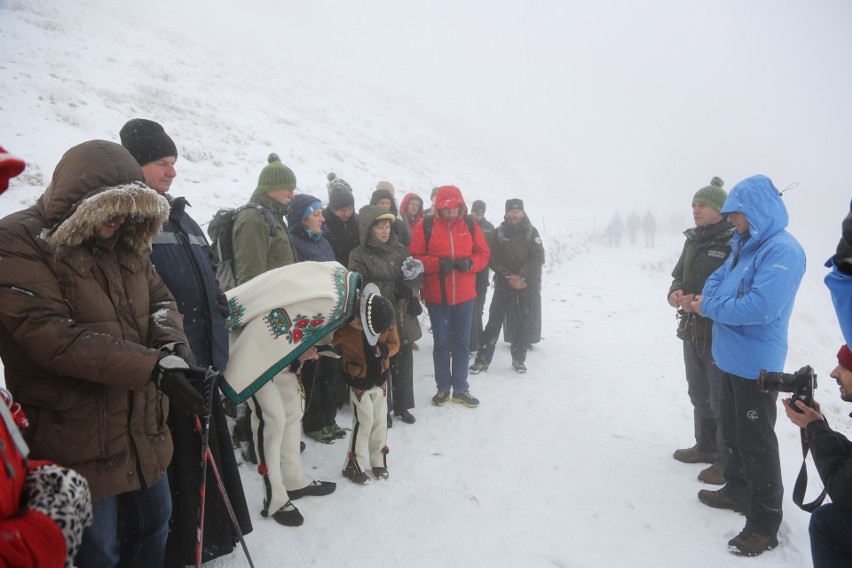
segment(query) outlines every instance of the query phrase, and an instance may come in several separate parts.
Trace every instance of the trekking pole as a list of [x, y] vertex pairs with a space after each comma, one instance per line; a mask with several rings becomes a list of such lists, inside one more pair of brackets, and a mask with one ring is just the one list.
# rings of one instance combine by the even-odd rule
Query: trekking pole
[[220, 496], [228, 514], [231, 525], [232, 531], [238, 539], [245, 554], [250, 567], [255, 568], [234, 510], [229, 498], [214, 458], [209, 446], [209, 426], [212, 413], [212, 402], [219, 373], [211, 368], [207, 370], [207, 374], [205, 378], [205, 383], [209, 382], [209, 391], [207, 399], [208, 410], [204, 417], [204, 424], [198, 415], [195, 419], [195, 426], [197, 431], [202, 437], [202, 467], [200, 488], [199, 519], [199, 524], [196, 547], [196, 568], [200, 567], [203, 547], [203, 520], [205, 508], [206, 482], [206, 465], [209, 464], [215, 478]]

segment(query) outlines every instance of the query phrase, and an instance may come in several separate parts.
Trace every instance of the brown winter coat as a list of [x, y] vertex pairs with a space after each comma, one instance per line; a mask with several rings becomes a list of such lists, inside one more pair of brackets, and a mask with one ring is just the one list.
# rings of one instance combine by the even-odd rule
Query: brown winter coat
[[387, 345], [388, 351], [388, 358], [381, 360], [381, 377], [368, 377], [368, 369], [364, 343], [363, 331], [349, 324], [345, 324], [334, 333], [332, 344], [340, 346], [341, 355], [340, 364], [344, 382], [355, 388], [366, 390], [374, 386], [379, 386], [386, 381], [387, 372], [390, 367], [390, 358], [397, 354], [399, 350], [399, 339], [395, 326], [379, 336], [378, 343]]
[[[23, 406], [31, 424], [26, 433], [34, 458], [47, 459], [76, 469], [87, 478], [94, 500], [140, 488], [139, 471], [149, 486], [161, 478], [172, 456], [172, 442], [166, 423], [169, 402], [149, 381], [163, 344], [186, 341], [174, 300], [152, 267], [147, 250], [169, 211], [167, 200], [144, 185], [142, 170], [127, 150], [114, 143], [95, 140], [69, 149], [56, 167], [51, 183], [34, 206], [0, 220], [0, 355], [4, 361], [6, 385]], [[125, 222], [110, 241], [96, 241], [95, 229], [116, 214], [128, 215]]]

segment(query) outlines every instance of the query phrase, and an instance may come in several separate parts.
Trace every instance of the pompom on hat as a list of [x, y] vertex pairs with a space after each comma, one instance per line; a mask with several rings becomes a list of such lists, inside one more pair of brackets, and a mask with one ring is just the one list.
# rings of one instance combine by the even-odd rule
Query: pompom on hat
[[330, 195], [334, 191], [340, 189], [349, 191], [351, 194], [352, 188], [348, 182], [339, 177], [333, 172], [332, 172], [327, 175], [328, 182], [327, 185], [327, 189]]
[[369, 345], [374, 346], [378, 343], [379, 336], [393, 326], [395, 319], [393, 304], [389, 299], [382, 297], [379, 289], [374, 283], [368, 283], [361, 292], [360, 311], [360, 317], [363, 331]]
[[852, 370], [852, 352], [849, 348], [847, 344], [843, 344], [838, 352], [837, 357], [839, 364], [848, 370]]
[[162, 125], [154, 121], [140, 118], [135, 118], [127, 122], [119, 132], [121, 143], [134, 157], [141, 167], [165, 157], [178, 157], [178, 152], [174, 142], [165, 131]]
[[723, 188], [724, 183], [722, 179], [714, 176], [709, 185], [704, 187], [696, 192], [693, 198], [692, 202], [698, 204], [703, 204], [712, 207], [715, 211], [720, 212], [727, 198], [727, 193]]
[[292, 170], [281, 162], [280, 157], [275, 153], [270, 153], [268, 157], [268, 165], [264, 167], [259, 176], [258, 181], [257, 190], [264, 192], [269, 192], [283, 189], [290, 190], [295, 190], [297, 185], [296, 177]]

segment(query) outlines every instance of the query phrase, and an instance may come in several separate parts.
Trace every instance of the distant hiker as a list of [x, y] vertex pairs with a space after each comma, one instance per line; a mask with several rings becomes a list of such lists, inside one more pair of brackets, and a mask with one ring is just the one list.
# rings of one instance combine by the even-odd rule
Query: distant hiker
[[[263, 517], [271, 516], [278, 523], [287, 526], [300, 526], [304, 519], [300, 512], [288, 499], [288, 495], [327, 495], [335, 490], [335, 483], [314, 480], [304, 472], [300, 456], [301, 423], [304, 403], [297, 374], [285, 369], [257, 390], [247, 401], [251, 414], [251, 428], [259, 471], [264, 478], [264, 507], [261, 513]], [[233, 234], [237, 282], [242, 285], [263, 274], [275, 269], [294, 264], [298, 257], [284, 220], [288, 204], [293, 199], [296, 186], [296, 175], [273, 153], [259, 175], [257, 186], [251, 197], [251, 202], [259, 205], [272, 214], [276, 229], [276, 236], [271, 238], [269, 225], [265, 212], [254, 208], [245, 208], [239, 214], [234, 225]], [[314, 350], [311, 358], [317, 358]]]
[[733, 226], [719, 213], [727, 196], [720, 178], [714, 177], [711, 184], [697, 191], [692, 198], [692, 210], [695, 226], [683, 232], [686, 238], [681, 255], [672, 273], [673, 280], [668, 292], [668, 304], [677, 310], [678, 321], [677, 336], [681, 339], [689, 398], [693, 407], [695, 444], [689, 448], [675, 450], [673, 458], [684, 463], [708, 463], [712, 465], [699, 473], [698, 478], [706, 483], [720, 485], [725, 483], [724, 470], [729, 460], [721, 429], [719, 400], [722, 378], [722, 374], [712, 356], [712, 321], [695, 313], [691, 305], [710, 275], [723, 264], [730, 251], [729, 242], [734, 231]]
[[[433, 359], [437, 392], [432, 399], [432, 405], [443, 406], [452, 397], [452, 401], [474, 408], [480, 403], [470, 392], [468, 381], [469, 352], [468, 348], [474, 301], [476, 294], [475, 273], [487, 267], [490, 251], [482, 231], [476, 223], [466, 221], [467, 207], [457, 186], [443, 186], [438, 189], [435, 203], [436, 215], [425, 219], [415, 230], [410, 248], [413, 257], [423, 262], [425, 275], [422, 293], [429, 313], [433, 335]], [[430, 236], [427, 244], [424, 229], [430, 223]]]
[[714, 359], [723, 373], [720, 401], [720, 415], [725, 443], [731, 453], [725, 472], [726, 485], [718, 491], [700, 490], [698, 499], [710, 507], [730, 509], [745, 513], [747, 523], [741, 533], [727, 543], [738, 554], [753, 556], [778, 546], [777, 534], [782, 518], [783, 489], [777, 438], [774, 429], [777, 410], [777, 392], [763, 392], [754, 387], [761, 371], [783, 372], [787, 353], [787, 332], [795, 297], [805, 270], [805, 254], [801, 246], [787, 230], [789, 215], [779, 192], [768, 177], [757, 175], [740, 182], [732, 188], [721, 211], [737, 230], [731, 241], [732, 251], [725, 263], [710, 276], [692, 306], [698, 315], [714, 320], [712, 350]]
[[489, 267], [494, 271], [495, 288], [489, 311], [488, 323], [481, 337], [479, 349], [474, 363], [470, 368], [471, 373], [476, 374], [487, 370], [492, 360], [504, 319], [509, 311], [514, 312], [513, 321], [517, 329], [513, 330], [511, 347], [512, 367], [518, 373], [526, 373], [525, 359], [530, 343], [530, 328], [532, 316], [532, 299], [530, 295], [538, 292], [541, 279], [541, 269], [545, 261], [543, 244], [537, 230], [530, 222], [524, 210], [524, 203], [520, 198], [506, 200], [504, 222], [491, 234]]
[[384, 480], [389, 478], [387, 459], [388, 449], [387, 442], [387, 380], [390, 364], [389, 358], [396, 354], [399, 346], [398, 336], [394, 327], [395, 315], [391, 301], [381, 296], [375, 284], [366, 284], [356, 304], [355, 318], [335, 332], [333, 343], [339, 346], [341, 353], [340, 365], [344, 382], [349, 386], [351, 407], [353, 416], [352, 433], [342, 474], [354, 483], [363, 485], [369, 482], [369, 478], [365, 472], [367, 460], [376, 479]]
[[624, 229], [624, 224], [620, 214], [616, 211], [610, 221], [606, 228], [606, 232], [607, 242], [610, 247], [619, 247], [622, 233]]
[[642, 220], [636, 211], [632, 211], [628, 217], [626, 223], [626, 227], [631, 245], [635, 244], [640, 230], [642, 226]]
[[[398, 353], [391, 357], [391, 372], [390, 376], [391, 398], [390, 411], [407, 423], [415, 423], [415, 418], [409, 410], [415, 407], [414, 394], [414, 367], [412, 345], [422, 334], [417, 317], [422, 311], [419, 298], [420, 278], [419, 273], [410, 273], [411, 263], [416, 263], [422, 273], [422, 264], [410, 258], [408, 247], [401, 244], [391, 228], [394, 218], [393, 214], [376, 205], [366, 205], [359, 212], [362, 245], [353, 250], [350, 259], [350, 270], [361, 274], [362, 284], [373, 283], [378, 287], [383, 297], [393, 302], [396, 319], [396, 331], [400, 343]], [[388, 426], [393, 422], [388, 415]]]
[[656, 219], [650, 210], [648, 210], [642, 220], [642, 226], [646, 247], [651, 248], [655, 247], [655, 238], [657, 227]]
[[[475, 352], [479, 349], [483, 327], [482, 319], [486, 302], [488, 290], [490, 285], [490, 271], [487, 266], [480, 271], [476, 273], [476, 297], [473, 310], [473, 317], [470, 334], [469, 347], [469, 352]], [[491, 236], [495, 226], [485, 218], [486, 207], [486, 203], [480, 200], [476, 200], [472, 203], [471, 210], [471, 216], [479, 226], [486, 240], [490, 243]]]
[[80, 567], [113, 563], [162, 566], [172, 505], [166, 471], [173, 454], [172, 437], [166, 423], [170, 405], [187, 414], [203, 414], [206, 401], [190, 382], [188, 361], [175, 354], [188, 345], [176, 303], [150, 261], [148, 250], [170, 212], [167, 200], [145, 184], [143, 171], [131, 153], [121, 145], [97, 139], [74, 146], [62, 156], [45, 191], [34, 206], [0, 220], [0, 347], [7, 387], [30, 420], [28, 441], [32, 459], [47, 459], [74, 469], [87, 479], [92, 497], [93, 524], [85, 530], [77, 562]]
[[[184, 317], [184, 331], [189, 341], [189, 352], [184, 355], [200, 366], [224, 371], [228, 363], [227, 301], [216, 281], [209, 245], [202, 230], [185, 209], [190, 206], [185, 197], [172, 197], [168, 192], [176, 175], [175, 164], [178, 158], [176, 145], [161, 125], [151, 120], [136, 118], [127, 122], [120, 131], [121, 144], [129, 150], [142, 168], [146, 184], [168, 200], [170, 209], [161, 231], [154, 237], [151, 258], [158, 273], [174, 297], [179, 311]], [[182, 566], [195, 563], [195, 544], [198, 526], [201, 439], [196, 429], [195, 418], [173, 410], [167, 417], [176, 451], [167, 471], [173, 504], [165, 566]], [[243, 534], [251, 533], [252, 527], [221, 397], [213, 396], [210, 430], [210, 449]], [[208, 464], [202, 560], [207, 561], [230, 553], [236, 544], [227, 511], [216, 489], [214, 476]]]
[[358, 217], [354, 205], [354, 197], [351, 188], [348, 183], [331, 172], [328, 176], [328, 204], [323, 213], [325, 224], [325, 236], [334, 251], [335, 260], [344, 266], [348, 266], [349, 256], [352, 250], [360, 244], [359, 239]]

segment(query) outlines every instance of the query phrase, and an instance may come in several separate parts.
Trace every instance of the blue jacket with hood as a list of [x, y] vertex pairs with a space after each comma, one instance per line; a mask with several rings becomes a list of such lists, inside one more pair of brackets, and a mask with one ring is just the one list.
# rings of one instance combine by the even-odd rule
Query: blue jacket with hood
[[748, 379], [757, 379], [761, 370], [783, 371], [788, 347], [788, 325], [797, 291], [805, 271], [806, 261], [804, 251], [794, 237], [785, 230], [789, 217], [779, 192], [767, 176], [757, 175], [739, 182], [731, 191], [722, 209], [722, 213], [743, 212], [750, 225], [747, 236], [735, 233], [731, 242], [731, 253], [725, 263], [708, 278], [703, 289], [702, 313], [714, 321], [712, 352], [718, 367], [728, 373]]

